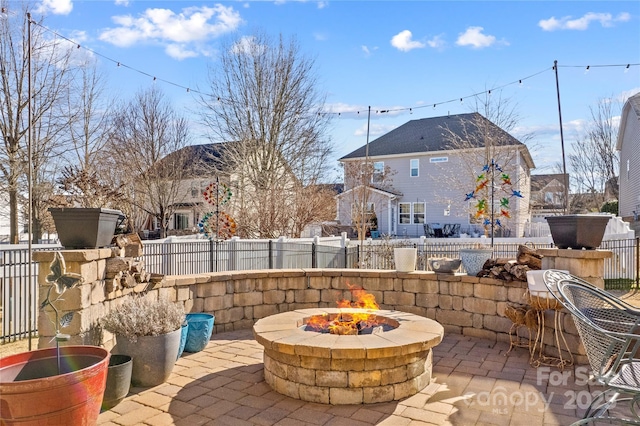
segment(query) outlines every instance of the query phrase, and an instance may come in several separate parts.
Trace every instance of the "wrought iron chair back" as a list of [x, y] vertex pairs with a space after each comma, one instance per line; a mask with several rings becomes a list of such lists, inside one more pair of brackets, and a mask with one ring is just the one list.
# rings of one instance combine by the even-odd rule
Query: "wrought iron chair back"
[[[603, 393], [592, 402], [584, 417], [609, 418], [609, 411], [616, 401], [628, 401], [631, 415], [630, 423], [640, 424], [637, 408], [640, 398], [640, 333], [640, 310], [606, 291], [568, 273], [549, 269], [544, 275], [544, 282], [548, 289], [563, 305], [572, 316], [583, 344], [595, 379], [606, 387]], [[618, 398], [623, 393], [626, 398]]]

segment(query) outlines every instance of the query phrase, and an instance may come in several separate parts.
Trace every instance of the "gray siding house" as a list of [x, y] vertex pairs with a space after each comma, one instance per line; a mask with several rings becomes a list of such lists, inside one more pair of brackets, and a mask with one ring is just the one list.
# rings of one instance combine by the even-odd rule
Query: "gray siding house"
[[617, 149], [620, 153], [619, 192], [619, 216], [625, 220], [637, 226], [638, 220], [640, 213], [640, 92], [628, 98], [623, 108], [617, 142]]
[[[523, 236], [525, 222], [529, 221], [530, 170], [535, 167], [527, 147], [515, 138], [478, 113], [471, 113], [412, 120], [348, 154], [340, 159], [347, 171], [349, 164], [368, 162], [374, 167], [367, 199], [368, 209], [374, 210], [379, 233], [402, 237], [433, 236], [479, 236], [490, 232], [485, 224], [487, 220], [500, 221], [501, 226], [495, 226], [495, 236]], [[344, 225], [352, 225], [354, 206], [362, 203], [354, 196], [358, 188], [350, 186], [345, 175], [345, 191], [337, 197], [338, 208], [337, 219]], [[481, 198], [485, 198], [486, 208], [481, 210], [478, 203]], [[377, 176], [376, 171], [388, 170], [383, 179]], [[475, 192], [478, 183], [485, 180], [485, 187]], [[486, 170], [493, 160], [496, 166]], [[475, 197], [466, 196], [473, 192]], [[492, 216], [491, 201], [494, 206]]]

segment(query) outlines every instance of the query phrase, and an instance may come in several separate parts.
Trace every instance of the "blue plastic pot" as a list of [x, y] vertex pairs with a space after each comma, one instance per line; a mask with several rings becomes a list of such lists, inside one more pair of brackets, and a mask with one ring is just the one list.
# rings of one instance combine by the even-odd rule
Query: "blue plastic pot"
[[213, 315], [204, 313], [194, 313], [185, 315], [188, 325], [189, 323], [186, 342], [184, 350], [186, 352], [197, 352], [201, 351], [205, 348], [211, 337], [215, 318]]
[[180, 358], [185, 348], [186, 343], [188, 334], [189, 324], [186, 320], [181, 329], [181, 337], [179, 350], [178, 354], [178, 358]]

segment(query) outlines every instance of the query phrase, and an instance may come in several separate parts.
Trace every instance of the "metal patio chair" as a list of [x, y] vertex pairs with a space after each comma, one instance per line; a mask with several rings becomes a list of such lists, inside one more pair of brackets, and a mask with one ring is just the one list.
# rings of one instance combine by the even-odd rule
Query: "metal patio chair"
[[[633, 306], [579, 278], [560, 271], [550, 270], [544, 273], [544, 281], [548, 289], [562, 304], [572, 316], [581, 339], [584, 345], [589, 363], [596, 381], [604, 386], [605, 390], [595, 397], [585, 413], [585, 420], [622, 421], [628, 424], [640, 424], [640, 417], [637, 409], [640, 403], [640, 327], [640, 309]], [[629, 415], [620, 420], [618, 413], [614, 417], [610, 410], [622, 402], [629, 402]], [[583, 422], [577, 424], [592, 424]]]

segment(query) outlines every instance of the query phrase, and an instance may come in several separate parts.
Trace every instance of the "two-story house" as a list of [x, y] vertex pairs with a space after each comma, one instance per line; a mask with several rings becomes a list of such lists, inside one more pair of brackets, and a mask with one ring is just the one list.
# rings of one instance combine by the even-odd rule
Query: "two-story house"
[[358, 213], [365, 203], [368, 217], [375, 215], [377, 228], [381, 234], [412, 237], [425, 235], [425, 223], [430, 229], [441, 230], [438, 234], [451, 235], [450, 230], [456, 229], [455, 235], [467, 234], [473, 236], [490, 234], [490, 225], [494, 224], [494, 235], [521, 236], [529, 216], [530, 170], [535, 167], [527, 147], [507, 132], [478, 113], [471, 113], [412, 120], [339, 159], [346, 170], [358, 164], [371, 164], [373, 172], [367, 184], [345, 177], [345, 191], [338, 196], [338, 220], [343, 224], [358, 224]]
[[559, 173], [557, 174], [549, 174], [531, 175], [531, 182], [530, 186], [531, 222], [536, 223], [546, 222], [545, 216], [564, 214], [565, 204], [565, 188], [568, 184], [570, 175]]
[[620, 153], [619, 192], [619, 215], [623, 220], [631, 222], [632, 228], [639, 229], [640, 205], [640, 92], [628, 98], [623, 108], [618, 135], [617, 145], [617, 149]]

